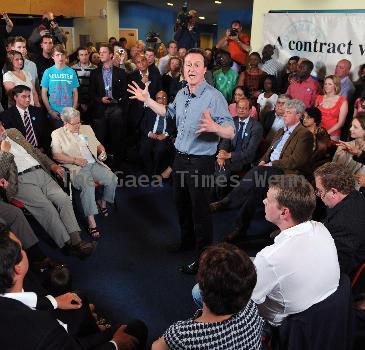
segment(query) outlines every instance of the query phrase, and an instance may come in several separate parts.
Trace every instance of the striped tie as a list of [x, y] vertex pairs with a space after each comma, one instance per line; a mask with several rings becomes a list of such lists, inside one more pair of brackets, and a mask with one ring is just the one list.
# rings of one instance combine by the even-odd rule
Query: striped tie
[[31, 119], [27, 111], [24, 111], [24, 121], [26, 132], [26, 139], [32, 146], [37, 147], [38, 145], [37, 141], [33, 128], [32, 124]]

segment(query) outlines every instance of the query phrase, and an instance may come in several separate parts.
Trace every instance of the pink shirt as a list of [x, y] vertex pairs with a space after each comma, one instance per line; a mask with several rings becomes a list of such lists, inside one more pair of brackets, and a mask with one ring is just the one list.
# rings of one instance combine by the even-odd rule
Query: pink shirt
[[314, 106], [315, 101], [320, 89], [319, 83], [314, 79], [310, 75], [306, 80], [302, 82], [294, 80], [293, 79], [289, 86], [287, 92], [293, 99], [297, 99], [303, 102], [307, 108]]

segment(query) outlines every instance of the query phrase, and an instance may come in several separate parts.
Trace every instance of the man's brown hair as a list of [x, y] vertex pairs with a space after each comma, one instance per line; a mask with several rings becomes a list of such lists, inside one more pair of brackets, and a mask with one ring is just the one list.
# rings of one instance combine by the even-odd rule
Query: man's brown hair
[[295, 175], [279, 175], [272, 178], [270, 182], [269, 187], [277, 190], [276, 199], [280, 208], [285, 207], [290, 210], [291, 215], [297, 224], [302, 223], [311, 219], [314, 210], [316, 206], [316, 197], [312, 186], [303, 176]]
[[66, 49], [65, 48], [63, 44], [58, 44], [54, 46], [52, 50], [52, 55], [56, 54], [54, 53], [56, 52], [61, 53], [67, 55]]
[[324, 164], [315, 170], [314, 175], [315, 177], [319, 177], [325, 190], [328, 191], [333, 188], [337, 190], [343, 194], [348, 194], [354, 190], [355, 190], [355, 180], [353, 176], [349, 170], [344, 166], [334, 162], [329, 162]]

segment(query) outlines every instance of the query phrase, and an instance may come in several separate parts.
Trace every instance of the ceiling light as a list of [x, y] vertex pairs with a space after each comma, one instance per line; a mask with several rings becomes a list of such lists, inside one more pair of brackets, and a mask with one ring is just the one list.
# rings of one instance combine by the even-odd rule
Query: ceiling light
[[199, 16], [199, 19], [204, 20], [205, 20], [205, 17], [203, 16]]
[[221, 4], [223, 2], [219, 1], [215, 1], [215, 4]]
[[217, 24], [215, 23], [211, 24], [214, 26], [217, 26]]
[[169, 2], [167, 2], [167, 5], [170, 6], [174, 6], [174, 4]]

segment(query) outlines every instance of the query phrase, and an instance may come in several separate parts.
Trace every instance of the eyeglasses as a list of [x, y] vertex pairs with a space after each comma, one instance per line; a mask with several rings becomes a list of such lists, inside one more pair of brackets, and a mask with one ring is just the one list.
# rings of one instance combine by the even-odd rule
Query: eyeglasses
[[332, 191], [330, 190], [324, 191], [317, 188], [316, 188], [314, 192], [316, 196], [321, 197], [319, 198], [324, 198], [328, 192]]
[[68, 124], [72, 126], [81, 125], [81, 122], [73, 123], [68, 122]]

